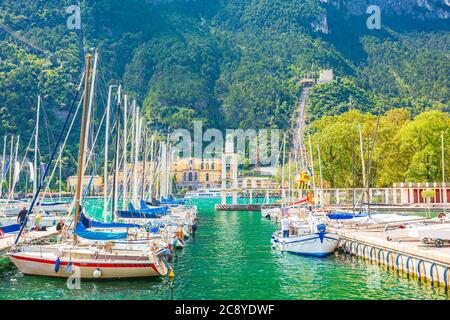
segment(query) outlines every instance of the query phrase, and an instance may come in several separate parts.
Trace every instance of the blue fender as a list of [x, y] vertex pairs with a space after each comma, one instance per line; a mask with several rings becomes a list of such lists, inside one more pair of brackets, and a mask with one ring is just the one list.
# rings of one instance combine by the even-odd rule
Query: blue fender
[[56, 274], [57, 273], [58, 273], [60, 266], [60, 258], [57, 258], [55, 262], [54, 270]]

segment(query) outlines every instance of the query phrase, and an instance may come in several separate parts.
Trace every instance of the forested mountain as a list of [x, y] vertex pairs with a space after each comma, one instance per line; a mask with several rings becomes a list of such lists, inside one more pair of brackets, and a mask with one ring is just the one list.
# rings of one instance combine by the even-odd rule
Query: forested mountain
[[[56, 132], [78, 81], [82, 66], [82, 51], [95, 47], [100, 49], [103, 89], [109, 83], [121, 81], [130, 95], [138, 99], [152, 126], [160, 128], [190, 127], [192, 119], [203, 119], [207, 125], [222, 128], [289, 127], [300, 90], [299, 81], [305, 76], [314, 77], [321, 68], [333, 68], [336, 81], [314, 87], [310, 101], [308, 119], [313, 120], [326, 115], [336, 115], [352, 109], [374, 112], [381, 106], [384, 110], [403, 107], [409, 110], [412, 116], [429, 109], [449, 110], [449, 49], [450, 43], [449, 8], [443, 0], [250, 0], [81, 0], [83, 34], [70, 31], [66, 28], [67, 7], [78, 2], [74, 0], [1, 0], [0, 7], [0, 132], [5, 133], [21, 133], [25, 141], [30, 137], [33, 129], [37, 93], [42, 93], [51, 129]], [[369, 29], [366, 22], [372, 13], [365, 13], [370, 5], [378, 5], [381, 10], [381, 29]], [[5, 31], [5, 25], [46, 52], [42, 53], [18, 40]]]

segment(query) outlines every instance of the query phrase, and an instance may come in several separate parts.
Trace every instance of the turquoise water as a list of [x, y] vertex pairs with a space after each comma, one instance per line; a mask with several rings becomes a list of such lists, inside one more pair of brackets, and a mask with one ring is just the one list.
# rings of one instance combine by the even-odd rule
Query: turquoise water
[[396, 272], [372, 265], [341, 254], [336, 254], [327, 258], [311, 258], [273, 252], [270, 247], [270, 238], [275, 229], [275, 225], [261, 217], [260, 212], [215, 212], [213, 208], [215, 201], [203, 201], [199, 204], [199, 228], [195, 239], [189, 240], [186, 248], [178, 251], [174, 263], [175, 277], [173, 281], [166, 278], [87, 282], [82, 282], [80, 290], [71, 290], [67, 289], [65, 280], [22, 275], [12, 266], [2, 262], [0, 269], [0, 299], [190, 299], [448, 299], [449, 297], [442, 288], [438, 288], [399, 276]]

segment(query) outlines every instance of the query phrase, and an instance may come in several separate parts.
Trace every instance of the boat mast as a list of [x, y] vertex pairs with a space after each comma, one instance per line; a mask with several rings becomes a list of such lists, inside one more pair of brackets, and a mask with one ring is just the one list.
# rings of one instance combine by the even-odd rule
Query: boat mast
[[323, 200], [324, 195], [323, 194], [323, 178], [322, 174], [321, 157], [320, 146], [318, 143], [317, 147], [318, 151], [318, 156], [319, 170], [320, 188], [320, 204], [323, 208], [324, 203]]
[[[310, 154], [311, 172], [311, 181], [313, 185], [313, 189], [314, 197], [316, 197], [317, 196], [315, 178], [314, 162], [312, 144], [311, 139], [311, 135], [308, 133], [309, 144]], [[314, 200], [314, 206], [316, 210], [317, 205], [317, 201]]]
[[283, 143], [282, 160], [282, 180], [281, 184], [282, 194], [283, 201], [284, 201], [286, 196], [284, 187], [285, 183], [285, 149], [286, 137], [286, 133], [284, 133], [283, 139]]
[[11, 138], [10, 148], [9, 165], [9, 170], [8, 189], [8, 198], [12, 197], [11, 196], [12, 183], [12, 179], [13, 163], [12, 165], [13, 159], [13, 155], [14, 139], [14, 135], [12, 135]]
[[34, 153], [34, 169], [33, 190], [33, 194], [35, 194], [37, 189], [37, 182], [38, 154], [38, 145], [39, 127], [40, 111], [41, 97], [39, 94], [38, 97], [37, 111], [36, 118], [36, 125]]
[[124, 132], [123, 153], [123, 182], [122, 180], [123, 186], [123, 209], [126, 210], [127, 192], [127, 113], [127, 109], [128, 97], [125, 93], [124, 98]]
[[114, 214], [118, 207], [118, 177], [117, 177], [119, 169], [119, 149], [120, 127], [120, 117], [121, 95], [121, 86], [119, 86], [118, 93], [117, 113], [116, 118], [116, 129], [115, 144], [114, 163], [113, 186], [113, 188], [112, 221], [114, 220]]
[[109, 88], [107, 104], [106, 113], [106, 117], [105, 122], [106, 120], [105, 137], [104, 162], [104, 207], [103, 214], [104, 220], [106, 223], [106, 214], [108, 206], [108, 154], [109, 134], [109, 130], [110, 112], [111, 102], [112, 88], [116, 86], [114, 85], [110, 85]]
[[150, 173], [149, 192], [149, 197], [152, 198], [153, 194], [154, 172], [155, 168], [154, 167], [155, 160], [154, 159], [154, 150], [155, 140], [155, 136], [156, 135], [152, 134], [150, 152]]
[[352, 144], [352, 208], [353, 216], [355, 213], [355, 151], [354, 149], [355, 141], [353, 137]]
[[134, 155], [133, 186], [133, 190], [132, 201], [134, 205], [137, 205], [138, 191], [138, 186], [137, 188], [138, 180], [138, 168], [139, 150], [140, 134], [140, 130], [139, 107], [136, 108], [135, 121], [135, 133], [134, 138], [135, 136], [134, 145]]
[[374, 138], [371, 149], [368, 163], [367, 176], [366, 180], [367, 186], [366, 185], [367, 203], [367, 208], [369, 219], [370, 217], [370, 200], [371, 202], [370, 195], [370, 179], [371, 167], [374, 151], [375, 146], [377, 138], [377, 135], [379, 124], [381, 112], [381, 108], [380, 108], [378, 113], [376, 125], [375, 129]]
[[[86, 158], [90, 128], [91, 120], [92, 107], [94, 102], [95, 90], [95, 85], [97, 72], [98, 54], [98, 48], [95, 52], [94, 59], [94, 63], [92, 73], [92, 77], [90, 85], [89, 104], [87, 109], [86, 126], [86, 130], [84, 146], [85, 148], [84, 155], [83, 164], [86, 163]], [[83, 168], [83, 176], [85, 172], [86, 168]]]
[[17, 163], [19, 142], [20, 140], [20, 136], [17, 136], [16, 146], [15, 150], [14, 161], [14, 171], [12, 189], [11, 194], [11, 198], [14, 199], [14, 194], [15, 186], [19, 177], [20, 173], [20, 163], [18, 169], [16, 165]]
[[141, 199], [144, 199], [145, 195], [144, 194], [146, 182], [146, 161], [148, 156], [147, 139], [147, 131], [144, 127], [144, 150], [143, 167], [142, 178]]
[[444, 133], [442, 130], [441, 134], [441, 138], [442, 154], [442, 182], [443, 198], [442, 196], [443, 201], [443, 205], [444, 215], [446, 212], [446, 208], [447, 196], [445, 178], [445, 158], [444, 139]]
[[[364, 149], [363, 145], [362, 132], [361, 125], [359, 125], [359, 129], [360, 147], [360, 153], [361, 157], [362, 171], [363, 185], [365, 188], [366, 184], [365, 168], [364, 153]], [[365, 191], [364, 194], [363, 198], [365, 199], [366, 198]], [[366, 200], [365, 200], [366, 202], [368, 201]]]
[[133, 100], [132, 109], [132, 113], [131, 134], [131, 140], [130, 161], [131, 165], [130, 178], [130, 195], [131, 201], [134, 205], [133, 201], [134, 199], [133, 190], [132, 188], [134, 176], [132, 176], [132, 172], [134, 172], [134, 161], [135, 143], [136, 123], [136, 102], [137, 101]]
[[3, 149], [2, 160], [2, 168], [0, 180], [0, 197], [1, 199], [3, 188], [4, 177], [5, 161], [6, 148], [7, 142], [7, 137], [5, 134], [4, 139]]
[[289, 202], [292, 201], [291, 186], [291, 154], [289, 151], [288, 156], [288, 200]]
[[59, 164], [59, 201], [61, 202], [62, 183], [62, 153], [63, 149], [61, 145], [60, 151]]
[[[83, 102], [83, 106], [81, 128], [80, 135], [79, 154], [78, 158], [77, 179], [77, 184], [75, 198], [75, 210], [74, 229], [77, 226], [80, 212], [82, 186], [84, 162], [84, 156], [86, 137], [86, 121], [87, 115], [86, 115], [88, 99], [89, 90], [90, 68], [91, 56], [89, 53], [86, 57], [85, 65], [86, 67], [84, 95]], [[74, 234], [74, 242], [77, 243], [77, 236], [78, 235]]]

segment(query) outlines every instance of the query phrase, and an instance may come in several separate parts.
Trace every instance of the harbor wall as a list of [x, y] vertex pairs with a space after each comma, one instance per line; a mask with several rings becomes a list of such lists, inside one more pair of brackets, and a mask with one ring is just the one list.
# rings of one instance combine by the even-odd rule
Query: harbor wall
[[373, 264], [385, 266], [388, 270], [392, 270], [417, 280], [426, 282], [438, 286], [443, 286], [447, 291], [450, 283], [450, 263], [441, 260], [412, 253], [407, 250], [398, 249], [391, 247], [387, 247], [358, 239], [359, 240], [341, 236], [339, 245], [339, 249], [342, 253], [351, 255], [358, 259], [368, 261]]

